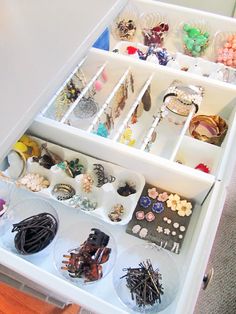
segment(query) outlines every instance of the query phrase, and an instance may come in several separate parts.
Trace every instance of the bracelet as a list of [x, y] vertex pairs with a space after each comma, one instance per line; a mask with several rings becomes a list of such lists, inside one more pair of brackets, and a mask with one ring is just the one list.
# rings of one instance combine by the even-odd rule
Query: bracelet
[[191, 119], [189, 127], [189, 131], [190, 135], [196, 139], [213, 144], [219, 146], [220, 146], [223, 141], [228, 129], [228, 126], [224, 119], [217, 115], [197, 115]]
[[174, 81], [168, 89], [163, 98], [163, 102], [165, 103], [167, 109], [176, 114], [183, 116], [188, 116], [190, 111], [192, 108], [192, 106], [195, 106], [195, 113], [197, 112], [202, 101], [203, 95], [203, 89], [201, 86], [189, 85], [184, 85], [179, 81]]

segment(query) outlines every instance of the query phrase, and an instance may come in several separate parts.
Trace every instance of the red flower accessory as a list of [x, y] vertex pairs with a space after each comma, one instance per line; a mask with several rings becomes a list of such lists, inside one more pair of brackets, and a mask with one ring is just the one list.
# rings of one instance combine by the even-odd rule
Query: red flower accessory
[[202, 171], [206, 173], [210, 173], [210, 170], [209, 169], [205, 164], [201, 163], [199, 164], [194, 168], [201, 171]]
[[138, 49], [137, 48], [132, 46], [128, 46], [127, 48], [127, 52], [130, 56], [131, 55], [136, 53]]

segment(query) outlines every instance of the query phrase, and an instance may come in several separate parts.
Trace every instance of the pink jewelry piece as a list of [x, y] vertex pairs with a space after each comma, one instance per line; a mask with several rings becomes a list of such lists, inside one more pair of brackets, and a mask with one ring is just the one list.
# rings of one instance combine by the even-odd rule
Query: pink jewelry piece
[[101, 75], [103, 82], [106, 82], [108, 79], [107, 73], [105, 69], [104, 69], [101, 74]]
[[136, 219], [139, 220], [143, 220], [145, 218], [144, 211], [137, 211], [136, 214]]
[[96, 91], [100, 91], [102, 88], [102, 84], [100, 80], [96, 80], [94, 84], [94, 87]]
[[155, 221], [155, 216], [152, 212], [148, 212], [145, 216], [146, 220], [149, 222], [153, 221], [154, 219]]
[[227, 40], [224, 45], [222, 49], [221, 47], [218, 51], [217, 62], [223, 63], [224, 65], [236, 68], [236, 34], [235, 34], [228, 36]]
[[156, 199], [158, 195], [158, 193], [155, 187], [154, 187], [150, 189], [148, 189], [148, 196], [153, 199]]

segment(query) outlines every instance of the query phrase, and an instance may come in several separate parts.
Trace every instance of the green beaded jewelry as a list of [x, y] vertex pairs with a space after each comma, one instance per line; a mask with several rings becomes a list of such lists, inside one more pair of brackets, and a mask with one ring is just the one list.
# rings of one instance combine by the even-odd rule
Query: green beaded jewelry
[[184, 45], [187, 54], [192, 55], [190, 56], [196, 57], [200, 56], [204, 51], [207, 48], [209, 40], [209, 34], [210, 33], [206, 32], [203, 33], [199, 28], [195, 27], [192, 26], [188, 24], [184, 24], [183, 29], [185, 33], [183, 37]]

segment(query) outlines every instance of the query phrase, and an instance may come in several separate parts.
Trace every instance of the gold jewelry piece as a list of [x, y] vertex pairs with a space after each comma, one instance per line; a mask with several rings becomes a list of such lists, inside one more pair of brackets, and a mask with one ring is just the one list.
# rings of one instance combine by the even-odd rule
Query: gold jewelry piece
[[166, 106], [166, 108], [176, 114], [183, 116], [188, 116], [190, 111], [192, 108], [192, 106], [195, 106], [195, 113], [197, 112], [202, 101], [203, 95], [203, 88], [200, 86], [190, 85], [186, 85], [182, 84], [182, 82], [175, 80], [168, 89], [163, 98], [163, 101]]
[[65, 200], [72, 198], [76, 193], [75, 189], [70, 185], [68, 184], [58, 183], [60, 184], [56, 184], [52, 190], [52, 193], [57, 199], [58, 200], [62, 201]]
[[196, 139], [213, 144], [219, 146], [220, 146], [223, 141], [228, 129], [228, 126], [224, 119], [217, 115], [197, 115], [191, 119], [189, 127], [189, 131], [190, 135]]

